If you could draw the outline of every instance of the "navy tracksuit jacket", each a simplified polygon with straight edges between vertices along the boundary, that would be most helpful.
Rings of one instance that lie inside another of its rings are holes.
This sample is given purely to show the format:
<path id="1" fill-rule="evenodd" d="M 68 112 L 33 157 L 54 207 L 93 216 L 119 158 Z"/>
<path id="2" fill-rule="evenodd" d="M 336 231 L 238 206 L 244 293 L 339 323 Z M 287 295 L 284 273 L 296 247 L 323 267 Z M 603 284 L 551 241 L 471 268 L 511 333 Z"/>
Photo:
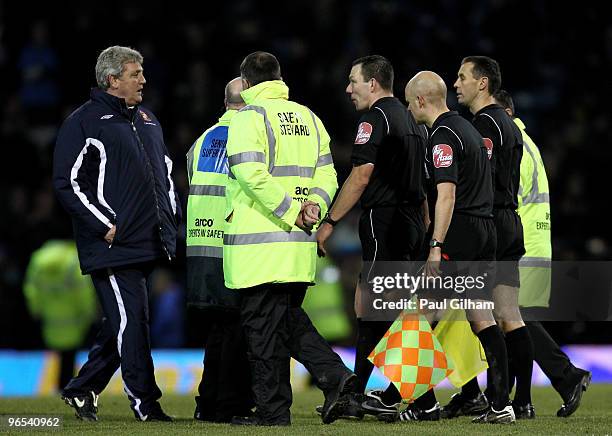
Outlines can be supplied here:
<path id="1" fill-rule="evenodd" d="M 170 259 L 175 256 L 177 228 L 180 221 L 180 205 L 171 176 L 172 164 L 163 140 L 162 128 L 153 113 L 141 106 L 128 108 L 125 101 L 99 89 L 92 89 L 91 99 L 69 116 L 60 129 L 54 154 L 53 183 L 60 202 L 71 215 L 82 271 L 91 275 L 105 315 L 101 329 L 89 354 L 87 362 L 63 390 L 63 395 L 70 398 L 101 393 L 120 365 L 125 388 L 136 418 L 145 420 L 159 409 L 157 401 L 162 395 L 155 381 L 150 342 L 148 296 L 154 260 L 161 258 Z M 104 236 L 114 224 L 116 232 L 112 245 L 105 241 Z"/>

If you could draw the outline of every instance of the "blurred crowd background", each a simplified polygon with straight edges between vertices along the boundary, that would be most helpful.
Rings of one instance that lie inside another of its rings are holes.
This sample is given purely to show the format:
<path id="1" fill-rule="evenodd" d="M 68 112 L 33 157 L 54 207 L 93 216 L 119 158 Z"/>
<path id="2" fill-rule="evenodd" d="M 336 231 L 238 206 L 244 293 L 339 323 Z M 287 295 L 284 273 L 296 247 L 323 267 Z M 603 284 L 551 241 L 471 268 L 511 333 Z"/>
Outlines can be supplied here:
<path id="1" fill-rule="evenodd" d="M 19 2 L 0 1 L 0 142 L 2 151 L 0 177 L 0 348 L 33 349 L 44 347 L 39 324 L 29 314 L 22 289 L 25 271 L 32 252 L 49 239 L 71 238 L 70 220 L 55 199 L 51 183 L 52 156 L 56 134 L 64 118 L 88 98 L 90 87 L 95 86 L 94 65 L 100 51 L 110 45 L 129 45 L 143 53 L 146 82 L 144 104 L 155 112 L 164 129 L 165 141 L 174 162 L 174 176 L 185 209 L 187 186 L 185 153 L 199 135 L 223 113 L 223 90 L 226 82 L 239 74 L 238 66 L 245 55 L 256 50 L 267 50 L 278 56 L 291 98 L 309 106 L 324 122 L 333 140 L 332 150 L 341 183 L 349 173 L 351 149 L 358 117 L 345 93 L 351 61 L 360 56 L 379 53 L 389 58 L 395 67 L 395 93 L 402 101 L 405 82 L 421 69 L 439 72 L 449 87 L 449 106 L 459 110 L 452 87 L 462 57 L 481 53 L 500 61 L 504 86 L 515 98 L 518 113 L 541 149 L 550 181 L 555 260 L 608 260 L 610 253 L 610 216 L 607 208 L 609 164 L 612 160 L 609 105 L 612 52 L 612 24 L 597 2 L 564 6 L 552 1 L 474 0 L 470 2 L 377 0 L 363 1 L 258 2 L 241 0 L 198 4 L 183 2 L 64 2 L 30 6 L 27 12 Z M 154 347 L 201 347 L 200 316 L 184 309 L 184 229 L 176 263 L 159 270 L 151 303 Z M 359 212 L 355 210 L 334 233 L 331 276 L 342 287 L 347 317 L 352 316 L 352 296 L 361 258 L 356 224 Z M 560 343 L 603 342 L 611 340 L 608 324 L 575 323 L 552 327 Z M 338 340 L 351 343 L 350 333 Z"/>

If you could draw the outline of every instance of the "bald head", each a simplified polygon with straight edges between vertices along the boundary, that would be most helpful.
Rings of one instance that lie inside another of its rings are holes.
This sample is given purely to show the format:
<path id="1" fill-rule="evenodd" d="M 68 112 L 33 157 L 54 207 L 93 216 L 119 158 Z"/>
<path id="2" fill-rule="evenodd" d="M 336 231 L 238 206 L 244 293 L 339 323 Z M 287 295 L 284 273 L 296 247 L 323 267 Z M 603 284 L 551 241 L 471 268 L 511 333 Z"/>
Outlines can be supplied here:
<path id="1" fill-rule="evenodd" d="M 238 77 L 233 79 L 226 85 L 225 90 L 225 105 L 227 109 L 240 109 L 245 106 L 245 104 L 240 94 L 243 90 L 241 77 Z"/>
<path id="2" fill-rule="evenodd" d="M 446 102 L 447 88 L 442 78 L 434 72 L 430 71 L 421 71 L 414 76 L 408 83 L 405 91 L 407 95 L 409 94 L 414 97 L 421 96 L 425 98 L 430 104 L 438 106 Z"/>
<path id="3" fill-rule="evenodd" d="M 431 127 L 434 120 L 442 113 L 448 111 L 446 103 L 447 88 L 442 78 L 437 74 L 431 71 L 421 71 L 414 76 L 407 84 L 405 90 L 405 95 L 409 108 L 417 122 L 426 124 Z"/>

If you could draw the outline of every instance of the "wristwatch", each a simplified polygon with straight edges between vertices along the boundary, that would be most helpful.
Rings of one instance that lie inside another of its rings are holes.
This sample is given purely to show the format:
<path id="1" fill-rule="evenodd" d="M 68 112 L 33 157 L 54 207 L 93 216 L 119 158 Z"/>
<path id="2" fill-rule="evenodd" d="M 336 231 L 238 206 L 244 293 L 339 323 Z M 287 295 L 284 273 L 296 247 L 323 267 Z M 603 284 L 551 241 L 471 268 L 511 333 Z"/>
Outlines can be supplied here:
<path id="1" fill-rule="evenodd" d="M 330 216 L 330 212 L 328 211 L 322 221 L 329 223 L 332 227 L 336 225 L 338 222 L 339 221 L 333 220 Z"/>
<path id="2" fill-rule="evenodd" d="M 431 248 L 440 247 L 440 248 L 445 244 L 442 242 L 438 241 L 435 239 L 431 239 L 430 243 L 429 241 L 429 245 Z"/>

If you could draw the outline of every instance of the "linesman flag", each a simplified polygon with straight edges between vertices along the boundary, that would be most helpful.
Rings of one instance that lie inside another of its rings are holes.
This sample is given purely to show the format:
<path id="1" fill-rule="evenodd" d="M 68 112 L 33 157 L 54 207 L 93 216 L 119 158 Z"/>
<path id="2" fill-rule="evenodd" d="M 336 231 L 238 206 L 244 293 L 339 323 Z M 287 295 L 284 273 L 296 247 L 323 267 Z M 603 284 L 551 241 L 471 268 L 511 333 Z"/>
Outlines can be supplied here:
<path id="1" fill-rule="evenodd" d="M 429 324 L 424 316 L 411 312 L 404 311 L 394 322 L 370 354 L 369 359 L 396 387 L 405 401 L 412 402 L 430 389 L 437 385 L 453 371 L 453 364 L 446 356 L 440 343 L 433 333 Z"/>

